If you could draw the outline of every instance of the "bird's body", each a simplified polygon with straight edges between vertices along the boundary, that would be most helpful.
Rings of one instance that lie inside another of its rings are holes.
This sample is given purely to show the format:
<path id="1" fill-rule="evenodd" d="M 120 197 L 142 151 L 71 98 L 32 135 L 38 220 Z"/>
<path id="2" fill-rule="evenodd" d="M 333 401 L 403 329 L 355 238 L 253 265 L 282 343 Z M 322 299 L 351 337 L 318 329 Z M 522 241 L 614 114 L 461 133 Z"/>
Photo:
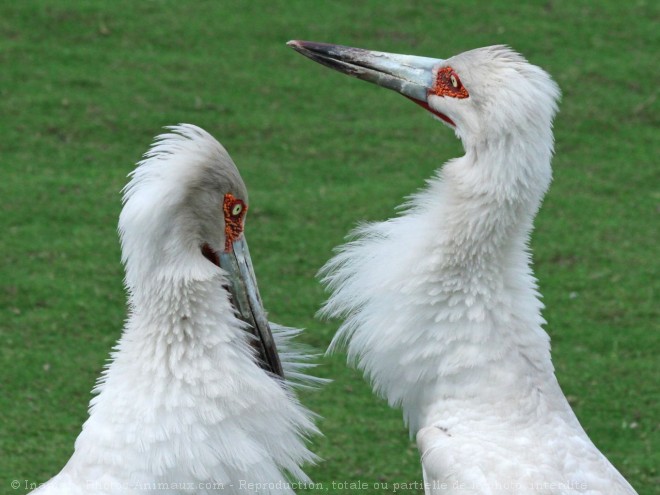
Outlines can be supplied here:
<path id="1" fill-rule="evenodd" d="M 130 313 L 122 335 L 92 399 L 89 418 L 75 443 L 75 452 L 61 473 L 37 490 L 38 495 L 121 494 L 163 493 L 170 494 L 252 493 L 293 494 L 288 478 L 307 480 L 300 466 L 315 459 L 305 444 L 305 437 L 316 432 L 311 415 L 296 399 L 290 383 L 264 370 L 255 356 L 253 339 L 232 305 L 227 272 L 201 251 L 220 251 L 228 242 L 229 231 L 222 232 L 223 192 L 246 198 L 237 170 L 223 147 L 204 130 L 185 124 L 161 137 L 135 171 L 126 192 L 120 223 Z M 288 341 L 297 331 L 273 325 L 275 339 L 280 348 L 287 377 L 300 376 L 303 357 L 296 354 Z"/>
<path id="2" fill-rule="evenodd" d="M 583 494 L 596 495 L 635 494 L 633 489 L 590 441 L 571 409 L 555 377 L 536 282 L 532 272 L 528 241 L 536 212 L 551 181 L 552 127 L 559 91 L 548 75 L 506 47 L 486 47 L 443 60 L 383 53 L 332 45 L 293 41 L 290 46 L 322 64 L 402 93 L 453 128 L 464 144 L 465 156 L 448 161 L 419 193 L 412 197 L 400 217 L 360 227 L 322 271 L 332 293 L 323 311 L 326 315 L 346 318 L 331 345 L 346 345 L 350 357 L 371 381 L 375 391 L 386 398 L 392 406 L 400 406 L 420 450 L 428 494 Z"/>
<path id="3" fill-rule="evenodd" d="M 547 486 L 547 493 L 631 493 L 614 487 L 618 474 L 585 435 L 556 381 L 550 357 L 549 337 L 543 330 L 538 297 L 526 247 L 529 221 L 517 227 L 512 223 L 527 205 L 504 202 L 499 215 L 481 214 L 483 197 L 470 208 L 465 207 L 462 174 L 467 157 L 446 164 L 441 175 L 431 181 L 427 190 L 413 198 L 408 211 L 398 218 L 360 228 L 357 239 L 347 245 L 325 268 L 326 280 L 335 291 L 325 308 L 327 315 L 348 316 L 336 338 L 335 346 L 346 339 L 350 358 L 367 374 L 378 393 L 386 397 L 392 406 L 401 406 L 412 435 L 417 435 L 430 487 L 435 479 L 436 493 L 488 493 L 484 488 L 491 487 L 494 493 L 530 493 L 530 485 Z M 591 490 L 557 491 L 558 485 L 591 488 Z M 517 483 L 521 489 L 496 491 L 496 487 L 511 487 Z"/>

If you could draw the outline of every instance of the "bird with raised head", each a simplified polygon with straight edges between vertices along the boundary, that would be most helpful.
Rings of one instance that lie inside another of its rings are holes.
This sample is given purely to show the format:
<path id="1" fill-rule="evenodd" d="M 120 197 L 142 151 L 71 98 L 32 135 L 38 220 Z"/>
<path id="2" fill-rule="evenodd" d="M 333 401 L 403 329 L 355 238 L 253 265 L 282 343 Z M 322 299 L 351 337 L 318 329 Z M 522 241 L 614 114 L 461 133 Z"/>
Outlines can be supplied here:
<path id="1" fill-rule="evenodd" d="M 327 316 L 345 318 L 330 347 L 347 346 L 348 355 L 392 406 L 400 406 L 420 450 L 427 494 L 635 494 L 631 486 L 594 445 L 577 420 L 555 376 L 528 244 L 534 217 L 550 184 L 553 149 L 552 125 L 561 91 L 548 74 L 506 46 L 492 46 L 464 52 L 446 60 L 381 52 L 316 42 L 292 41 L 288 44 L 301 54 L 338 71 L 393 90 L 417 103 L 454 131 L 462 142 L 466 154 L 445 163 L 422 191 L 412 196 L 401 216 L 360 227 L 323 270 L 323 279 L 332 293 L 322 311 Z"/>
<path id="2" fill-rule="evenodd" d="M 290 480 L 308 481 L 301 466 L 316 459 L 306 445 L 307 437 L 317 433 L 312 414 L 299 403 L 292 386 L 314 379 L 306 376 L 310 356 L 296 349 L 291 340 L 299 331 L 269 323 L 262 305 L 243 230 L 249 203 L 247 190 L 238 170 L 224 147 L 202 128 L 187 124 L 171 127 L 169 132 L 159 136 L 134 171 L 124 191 L 124 203 L 119 222 L 129 313 L 123 332 L 91 400 L 89 416 L 76 440 L 74 453 L 61 472 L 34 492 L 40 495 L 108 495 L 153 493 L 180 494 L 242 493 L 294 494 Z"/>

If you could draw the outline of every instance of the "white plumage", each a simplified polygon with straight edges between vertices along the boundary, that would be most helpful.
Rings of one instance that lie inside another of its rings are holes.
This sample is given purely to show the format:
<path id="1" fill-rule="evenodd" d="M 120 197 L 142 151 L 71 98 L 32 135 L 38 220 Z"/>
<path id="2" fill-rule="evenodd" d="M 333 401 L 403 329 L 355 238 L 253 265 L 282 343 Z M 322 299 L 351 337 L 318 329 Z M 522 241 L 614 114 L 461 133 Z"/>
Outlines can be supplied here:
<path id="1" fill-rule="evenodd" d="M 291 47 L 326 66 L 399 92 L 424 107 L 455 131 L 464 144 L 465 156 L 448 161 L 395 219 L 360 227 L 323 270 L 324 281 L 333 292 L 322 312 L 326 315 L 345 318 L 330 348 L 345 344 L 351 361 L 364 371 L 375 391 L 402 410 L 412 436 L 416 435 L 424 470 L 427 494 L 571 494 L 608 495 L 636 493 L 591 442 L 572 411 L 555 378 L 536 282 L 532 272 L 528 243 L 534 217 L 551 180 L 552 122 L 560 92 L 548 74 L 505 46 L 481 48 L 443 60 L 384 53 L 312 42 L 292 41 Z"/>
<path id="2" fill-rule="evenodd" d="M 223 216 L 223 194 L 229 192 L 248 201 L 241 178 L 226 150 L 206 131 L 191 125 L 182 125 L 159 137 L 139 164 L 125 190 L 124 206 L 119 223 L 130 313 L 122 335 L 97 386 L 90 407 L 90 415 L 75 443 L 75 453 L 60 473 L 37 491 L 38 495 L 117 494 L 184 494 L 239 493 L 292 494 L 288 478 L 308 481 L 300 466 L 316 459 L 306 446 L 306 436 L 317 433 L 312 414 L 297 401 L 290 382 L 266 372 L 258 363 L 245 322 L 238 320 L 227 290 L 227 272 L 206 258 L 201 248 L 205 243 L 220 252 L 226 238 Z M 272 325 L 287 378 L 303 378 L 307 359 L 291 346 L 290 340 L 299 331 Z"/>

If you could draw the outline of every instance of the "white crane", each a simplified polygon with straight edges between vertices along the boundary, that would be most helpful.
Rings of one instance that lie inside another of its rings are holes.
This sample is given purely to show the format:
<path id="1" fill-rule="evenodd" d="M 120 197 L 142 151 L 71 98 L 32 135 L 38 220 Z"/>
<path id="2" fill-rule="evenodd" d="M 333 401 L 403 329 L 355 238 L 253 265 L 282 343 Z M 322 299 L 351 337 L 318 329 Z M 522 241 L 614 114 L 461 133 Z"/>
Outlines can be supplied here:
<path id="1" fill-rule="evenodd" d="M 324 268 L 324 280 L 333 292 L 323 310 L 326 315 L 346 318 L 330 346 L 346 344 L 349 356 L 372 382 L 374 390 L 387 398 L 391 406 L 400 406 L 420 449 L 427 493 L 450 494 L 567 494 L 612 495 L 636 492 L 590 441 L 570 407 L 555 377 L 536 282 L 532 272 L 528 242 L 535 215 L 551 180 L 552 124 L 561 92 L 547 73 L 504 45 L 474 49 L 445 60 L 379 52 L 322 43 L 291 41 L 289 46 L 313 60 L 344 73 L 399 92 L 426 109 L 457 133 L 463 144 L 466 155 L 446 162 L 423 190 L 412 197 L 401 217 L 359 227 L 354 236 Z"/>
<path id="2" fill-rule="evenodd" d="M 98 383 L 90 407 L 90 415 L 76 441 L 74 453 L 61 472 L 34 492 L 40 495 L 191 494 L 293 494 L 296 480 L 309 481 L 300 466 L 316 459 L 306 446 L 306 437 L 317 433 L 312 414 L 297 401 L 290 380 L 315 380 L 305 376 L 306 356 L 292 348 L 290 340 L 299 331 L 269 324 L 263 311 L 243 231 L 248 204 L 247 190 L 234 163 L 220 143 L 199 127 L 184 124 L 170 128 L 171 132 L 159 136 L 134 172 L 124 191 L 124 206 L 118 222 L 129 297 L 129 317 L 111 360 Z"/>

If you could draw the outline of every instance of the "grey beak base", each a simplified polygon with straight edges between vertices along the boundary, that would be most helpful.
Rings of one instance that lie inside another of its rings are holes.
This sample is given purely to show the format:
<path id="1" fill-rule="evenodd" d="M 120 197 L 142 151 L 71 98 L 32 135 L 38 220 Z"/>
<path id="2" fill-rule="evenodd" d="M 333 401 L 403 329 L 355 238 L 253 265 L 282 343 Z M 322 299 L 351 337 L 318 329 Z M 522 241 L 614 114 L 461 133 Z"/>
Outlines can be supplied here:
<path id="1" fill-rule="evenodd" d="M 223 252 L 219 255 L 221 268 L 226 271 L 230 283 L 229 292 L 238 317 L 248 325 L 247 330 L 255 336 L 253 344 L 258 354 L 261 367 L 274 374 L 284 378 L 284 374 L 281 362 L 259 292 L 246 240 L 244 235 L 232 244 L 232 252 Z"/>

